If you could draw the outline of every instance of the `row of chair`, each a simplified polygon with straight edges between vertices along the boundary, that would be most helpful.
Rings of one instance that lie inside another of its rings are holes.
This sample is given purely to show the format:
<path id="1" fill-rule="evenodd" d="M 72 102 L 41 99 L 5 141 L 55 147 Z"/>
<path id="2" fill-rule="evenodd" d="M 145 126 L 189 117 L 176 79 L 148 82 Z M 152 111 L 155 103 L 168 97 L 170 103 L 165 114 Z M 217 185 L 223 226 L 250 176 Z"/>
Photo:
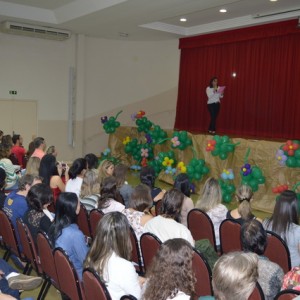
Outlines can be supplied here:
<path id="1" fill-rule="evenodd" d="M 195 240 L 208 239 L 217 251 L 216 242 L 213 223 L 208 215 L 203 211 L 199 209 L 192 209 L 188 215 L 188 226 L 194 239 Z M 278 264 L 286 274 L 291 268 L 291 262 L 289 250 L 284 240 L 278 235 L 270 231 L 267 231 L 268 241 L 264 255 L 274 262 Z M 241 229 L 241 225 L 233 220 L 226 219 L 221 223 L 219 231 L 220 233 L 220 251 L 222 255 L 233 251 L 242 251 L 241 238 L 240 240 Z"/>

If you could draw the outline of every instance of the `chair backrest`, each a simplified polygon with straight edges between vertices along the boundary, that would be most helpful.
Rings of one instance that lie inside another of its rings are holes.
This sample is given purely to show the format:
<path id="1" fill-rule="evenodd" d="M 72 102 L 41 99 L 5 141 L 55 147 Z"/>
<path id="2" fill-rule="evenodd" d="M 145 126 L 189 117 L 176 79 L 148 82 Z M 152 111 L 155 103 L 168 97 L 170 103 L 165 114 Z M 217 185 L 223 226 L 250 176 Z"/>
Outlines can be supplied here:
<path id="1" fill-rule="evenodd" d="M 269 258 L 269 260 L 276 263 L 283 269 L 284 273 L 287 273 L 291 268 L 291 262 L 290 253 L 288 248 L 285 242 L 280 236 L 273 232 L 269 231 L 267 231 L 268 242 L 265 250 L 264 255 Z"/>
<path id="2" fill-rule="evenodd" d="M 224 254 L 235 251 L 242 251 L 241 241 L 240 236 L 241 229 L 241 225 L 233 220 L 229 219 L 225 219 L 220 225 L 220 246 L 221 254 Z"/>
<path id="3" fill-rule="evenodd" d="M 121 297 L 120 300 L 137 300 L 137 298 L 132 295 L 125 295 Z"/>
<path id="4" fill-rule="evenodd" d="M 59 289 L 59 283 L 56 269 L 54 261 L 53 250 L 50 240 L 46 233 L 43 232 L 39 232 L 37 236 L 37 246 L 40 259 L 40 261 L 41 267 L 43 271 L 47 278 L 50 278 L 53 285 L 58 289 Z"/>
<path id="5" fill-rule="evenodd" d="M 41 266 L 39 262 L 39 258 L 37 252 L 31 233 L 28 227 L 22 220 L 22 219 L 18 218 L 16 223 L 19 234 L 21 245 L 22 243 L 22 251 L 26 258 L 30 263 L 34 270 L 40 275 L 42 274 L 42 270 Z"/>
<path id="6" fill-rule="evenodd" d="M 192 209 L 188 214 L 187 221 L 189 230 L 190 230 L 194 240 L 208 239 L 210 242 L 214 247 L 216 252 L 217 252 L 216 241 L 215 237 L 214 226 L 209 216 L 203 211 L 199 209 Z"/>
<path id="7" fill-rule="evenodd" d="M 77 224 L 79 228 L 83 233 L 85 236 L 90 237 L 91 237 L 90 226 L 89 221 L 89 217 L 88 212 L 85 206 L 81 203 L 80 206 L 80 211 L 77 217 Z"/>
<path id="8" fill-rule="evenodd" d="M 194 250 L 193 259 L 192 264 L 195 275 L 197 281 L 195 285 L 195 290 L 196 294 L 198 297 L 208 295 L 213 295 L 212 285 L 211 283 L 212 275 L 211 270 L 204 256 L 195 249 Z"/>
<path id="9" fill-rule="evenodd" d="M 132 247 L 132 260 L 137 266 L 136 268 L 139 274 L 142 274 L 143 272 L 142 260 L 140 251 L 139 246 L 138 240 L 135 233 L 133 228 L 130 225 L 130 236 Z"/>
<path id="10" fill-rule="evenodd" d="M 148 233 L 143 233 L 140 239 L 140 243 L 144 266 L 145 272 L 151 263 L 153 258 L 159 249 L 159 248 L 162 243 L 158 237 L 151 233 L 147 232 Z"/>
<path id="11" fill-rule="evenodd" d="M 262 289 L 258 282 L 257 281 L 256 286 L 252 293 L 248 299 L 249 300 L 265 300 L 264 294 Z"/>
<path id="12" fill-rule="evenodd" d="M 295 298 L 300 295 L 300 291 L 295 290 L 291 289 L 281 290 L 275 297 L 274 300 L 290 300 Z"/>
<path id="13" fill-rule="evenodd" d="M 16 236 L 15 229 L 7 214 L 2 210 L 0 210 L 0 223 L 2 238 L 4 244 L 6 248 L 14 254 L 22 259 L 24 258 L 24 255 L 21 253 Z"/>
<path id="14" fill-rule="evenodd" d="M 155 202 L 155 212 L 156 216 L 161 214 L 161 212 L 162 200 L 157 200 L 159 201 Z"/>
<path id="15" fill-rule="evenodd" d="M 62 248 L 55 248 L 54 251 L 54 260 L 58 278 L 60 289 L 60 291 L 68 297 L 73 300 L 82 300 L 86 298 L 82 290 L 81 283 L 79 279 L 78 275 L 72 263 L 69 258 L 65 252 Z"/>
<path id="16" fill-rule="evenodd" d="M 98 209 L 92 209 L 90 212 L 89 219 L 90 227 L 91 237 L 94 238 L 96 233 L 96 230 L 98 223 L 103 216 L 104 215 L 102 211 Z"/>
<path id="17" fill-rule="evenodd" d="M 100 277 L 96 271 L 90 268 L 86 268 L 83 272 L 83 284 L 84 288 L 85 296 L 86 299 L 111 300 L 111 297 L 105 285 L 100 278 Z"/>

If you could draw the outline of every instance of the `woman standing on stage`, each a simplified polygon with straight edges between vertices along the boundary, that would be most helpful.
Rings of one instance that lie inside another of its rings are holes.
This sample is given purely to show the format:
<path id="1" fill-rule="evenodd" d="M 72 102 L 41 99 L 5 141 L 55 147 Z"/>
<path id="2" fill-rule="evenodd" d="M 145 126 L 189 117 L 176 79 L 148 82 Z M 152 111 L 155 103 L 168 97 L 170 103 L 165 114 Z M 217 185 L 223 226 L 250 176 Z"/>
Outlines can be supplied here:
<path id="1" fill-rule="evenodd" d="M 223 96 L 223 91 L 221 94 L 218 90 L 218 81 L 217 77 L 213 77 L 210 81 L 209 85 L 206 89 L 206 93 L 208 98 L 207 104 L 210 115 L 210 122 L 209 126 L 208 131 L 211 135 L 216 133 L 216 120 L 219 113 L 220 107 L 220 100 Z"/>

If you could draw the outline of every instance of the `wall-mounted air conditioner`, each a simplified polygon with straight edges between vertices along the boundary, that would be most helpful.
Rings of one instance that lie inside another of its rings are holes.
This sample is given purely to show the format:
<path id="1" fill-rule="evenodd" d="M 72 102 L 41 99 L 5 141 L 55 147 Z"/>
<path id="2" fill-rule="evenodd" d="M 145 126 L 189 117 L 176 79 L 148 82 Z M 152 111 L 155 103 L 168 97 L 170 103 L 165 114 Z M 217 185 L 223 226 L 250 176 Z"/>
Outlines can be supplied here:
<path id="1" fill-rule="evenodd" d="M 39 26 L 29 24 L 19 23 L 10 21 L 6 21 L 1 24 L 1 31 L 5 33 L 23 35 L 40 38 L 56 40 L 62 41 L 70 38 L 71 36 L 71 32 L 64 30 L 49 27 Z"/>

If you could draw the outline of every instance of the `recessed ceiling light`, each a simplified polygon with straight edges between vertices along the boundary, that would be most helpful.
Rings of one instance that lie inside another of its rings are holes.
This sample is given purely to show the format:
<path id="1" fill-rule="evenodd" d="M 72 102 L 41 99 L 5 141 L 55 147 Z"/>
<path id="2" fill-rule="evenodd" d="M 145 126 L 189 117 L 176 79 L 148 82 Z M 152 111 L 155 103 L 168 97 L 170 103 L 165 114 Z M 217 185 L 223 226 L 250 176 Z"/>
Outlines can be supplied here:
<path id="1" fill-rule="evenodd" d="M 188 20 L 185 18 L 180 18 L 181 23 L 182 22 L 186 22 Z"/>
<path id="2" fill-rule="evenodd" d="M 270 0 L 270 2 L 277 2 L 277 0 Z"/>
<path id="3" fill-rule="evenodd" d="M 223 8 L 219 10 L 219 12 L 224 13 L 228 12 L 227 11 L 227 9 Z"/>

